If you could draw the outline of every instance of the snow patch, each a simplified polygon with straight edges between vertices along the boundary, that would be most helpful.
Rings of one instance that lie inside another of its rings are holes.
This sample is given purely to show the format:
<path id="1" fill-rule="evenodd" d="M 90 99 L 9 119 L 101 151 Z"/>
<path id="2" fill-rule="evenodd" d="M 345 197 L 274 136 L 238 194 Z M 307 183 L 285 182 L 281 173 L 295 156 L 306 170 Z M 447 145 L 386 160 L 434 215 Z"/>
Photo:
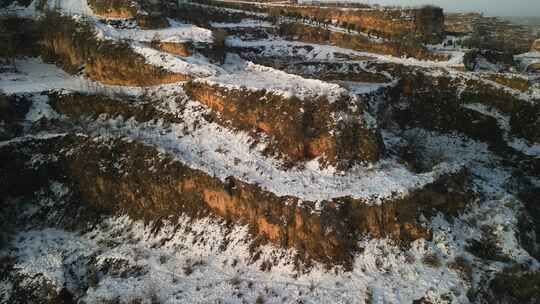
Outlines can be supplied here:
<path id="1" fill-rule="evenodd" d="M 31 122 L 35 122 L 41 120 L 42 118 L 51 119 L 56 119 L 60 117 L 60 115 L 52 109 L 48 102 L 48 95 L 37 95 L 32 97 L 32 103 L 28 113 L 26 115 L 25 120 Z"/>
<path id="2" fill-rule="evenodd" d="M 223 67 L 228 72 L 201 80 L 207 83 L 225 87 L 236 88 L 234 89 L 244 88 L 256 90 L 265 90 L 282 96 L 286 98 L 297 97 L 301 99 L 321 97 L 327 97 L 329 102 L 333 102 L 338 99 L 348 94 L 348 91 L 336 84 L 329 83 L 318 80 L 308 79 L 298 76 L 290 74 L 268 67 L 241 60 L 237 55 L 229 54 Z"/>
<path id="3" fill-rule="evenodd" d="M 203 28 L 190 24 L 181 23 L 172 19 L 168 19 L 170 26 L 166 28 L 161 29 L 143 30 L 138 28 L 134 29 L 117 29 L 110 25 L 100 22 L 96 22 L 95 24 L 99 37 L 106 39 L 121 40 L 129 40 L 141 42 L 150 42 L 156 38 L 163 42 L 178 43 L 188 42 L 203 43 L 212 43 L 214 39 L 211 30 Z"/>

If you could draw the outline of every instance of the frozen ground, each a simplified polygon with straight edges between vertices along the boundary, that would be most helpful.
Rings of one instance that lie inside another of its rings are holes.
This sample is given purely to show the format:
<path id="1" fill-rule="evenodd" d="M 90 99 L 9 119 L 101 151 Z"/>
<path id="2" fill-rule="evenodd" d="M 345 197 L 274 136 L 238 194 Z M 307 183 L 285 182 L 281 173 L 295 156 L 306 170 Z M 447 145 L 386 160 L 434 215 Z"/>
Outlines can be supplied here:
<path id="1" fill-rule="evenodd" d="M 290 74 L 268 67 L 255 64 L 242 60 L 236 55 L 229 55 L 225 63 L 222 67 L 228 73 L 223 73 L 217 76 L 206 78 L 201 81 L 211 84 L 238 89 L 245 88 L 255 90 L 265 90 L 287 98 L 295 96 L 301 99 L 309 98 L 326 97 L 329 102 L 333 102 L 341 97 L 349 95 L 347 91 L 338 85 L 314 79 L 308 79 L 298 76 Z"/>
<path id="2" fill-rule="evenodd" d="M 127 29 L 118 29 L 110 25 L 100 22 L 96 22 L 96 26 L 98 33 L 98 37 L 117 40 L 131 40 L 141 42 L 150 42 L 154 39 L 158 39 L 163 42 L 178 43 L 186 42 L 203 43 L 213 43 L 213 37 L 212 32 L 208 29 L 203 28 L 190 24 L 181 23 L 172 19 L 168 19 L 170 26 L 162 29 L 148 30 L 144 30 L 139 28 Z"/>
<path id="3" fill-rule="evenodd" d="M 433 61 L 421 60 L 413 58 L 402 58 L 372 53 L 356 51 L 329 45 L 321 45 L 294 41 L 290 41 L 279 39 L 261 40 L 247 41 L 237 37 L 229 36 L 226 41 L 227 45 L 231 47 L 248 48 L 261 48 L 260 56 L 282 56 L 291 54 L 309 57 L 319 60 L 339 60 L 335 54 L 342 54 L 359 57 L 371 57 L 382 62 L 389 62 L 422 67 L 440 67 L 451 68 L 462 64 L 463 56 L 462 52 L 453 52 L 451 58 L 447 61 Z"/>
<path id="4" fill-rule="evenodd" d="M 33 58 L 22 60 L 15 60 L 15 66 L 16 71 L 10 71 L 6 73 L 0 73 L 0 90 L 8 94 L 28 92 L 39 92 L 51 89 L 63 89 L 80 90 L 88 86 L 89 81 L 81 77 L 72 76 L 53 65 L 44 63 L 39 59 Z"/>
<path id="5" fill-rule="evenodd" d="M 527 155 L 532 156 L 540 157 L 540 144 L 531 142 L 525 139 L 513 136 L 510 135 L 510 117 L 500 112 L 493 108 L 488 107 L 483 104 L 476 103 L 472 104 L 467 104 L 463 106 L 467 108 L 474 110 L 480 113 L 485 115 L 490 116 L 496 119 L 500 128 L 503 132 L 503 136 L 509 146 Z"/>
<path id="6" fill-rule="evenodd" d="M 208 110 L 198 102 L 188 101 L 184 110 L 178 111 L 177 98 L 185 95 L 179 85 L 151 87 L 143 93 L 153 95 L 158 94 L 164 98 L 165 107 L 182 118 L 185 123 L 179 124 L 163 125 L 159 122 L 140 123 L 120 117 L 100 119 L 88 125 L 88 130 L 98 135 L 105 136 L 126 137 L 142 141 L 174 155 L 182 162 L 193 168 L 199 169 L 223 180 L 230 176 L 234 176 L 246 182 L 259 185 L 263 188 L 278 195 L 293 195 L 305 200 L 318 201 L 349 195 L 355 198 L 362 198 L 371 204 L 380 204 L 390 197 L 394 198 L 406 195 L 410 190 L 432 182 L 442 174 L 458 170 L 464 163 L 441 164 L 431 172 L 418 174 L 412 173 L 403 165 L 391 159 L 384 160 L 371 167 L 359 166 L 346 172 L 337 172 L 332 168 L 320 168 L 317 159 L 307 163 L 303 169 L 285 170 L 279 160 L 263 155 L 264 143 L 252 148 L 253 138 L 244 132 L 234 132 L 215 123 L 207 122 L 203 114 Z M 57 78 L 58 68 L 31 60 L 33 71 L 27 69 L 26 73 L 41 75 L 40 85 L 34 88 L 34 82 L 23 82 L 17 85 L 17 91 L 7 83 L 0 82 L 0 90 L 8 92 L 35 92 L 51 89 L 68 88 L 74 91 L 89 92 L 88 87 L 96 90 L 91 92 L 108 92 L 108 87 L 100 88 L 78 83 L 69 88 L 72 79 L 64 73 L 62 78 Z M 138 90 L 132 89 L 129 94 L 138 94 Z M 115 88 L 110 88 L 113 93 Z"/>
<path id="7" fill-rule="evenodd" d="M 17 72 L 0 73 L 0 91 L 8 93 L 35 93 L 51 89 L 67 89 L 80 92 L 139 95 L 144 94 L 161 99 L 160 108 L 178 115 L 185 122 L 169 125 L 160 121 L 141 123 L 125 117 L 101 117 L 96 120 L 84 120 L 76 131 L 83 131 L 104 140 L 110 137 L 141 141 L 173 156 L 193 168 L 200 169 L 223 180 L 231 175 L 280 195 L 293 195 L 306 200 L 318 201 L 346 195 L 369 199 L 369 203 L 380 204 L 388 196 L 402 196 L 412 189 L 433 181 L 438 175 L 465 167 L 471 172 L 474 188 L 480 197 L 455 218 L 439 214 L 423 223 L 434 231 L 432 240 L 417 240 L 406 249 L 384 239 L 364 239 L 359 244 L 362 250 L 355 255 L 352 271 L 346 272 L 340 266 L 329 269 L 317 264 L 308 269 L 297 269 L 293 263 L 295 251 L 262 246 L 260 259 L 253 260 L 247 227 L 227 224 L 215 219 L 192 220 L 181 216 L 178 222 L 167 223 L 158 231 L 126 217 L 104 218 L 99 224 L 83 232 L 33 225 L 19 231 L 8 247 L 0 250 L 0 258 L 15 258 L 14 273 L 25 274 L 27 291 L 33 290 L 33 283 L 44 278 L 59 288 L 66 287 L 84 302 L 91 304 L 119 299 L 125 303 L 153 299 L 163 303 L 409 303 L 422 297 L 434 303 L 470 303 L 466 290 L 485 288 L 493 274 L 510 265 L 513 260 L 535 270 L 540 266 L 518 243 L 518 226 L 523 204 L 507 190 L 514 181 L 513 168 L 505 167 L 506 160 L 490 152 L 486 144 L 453 135 L 447 135 L 415 129 L 399 134 L 383 131 L 384 139 L 388 147 L 399 145 L 402 138 L 413 138 L 420 157 L 427 161 L 437 160 L 433 172 L 415 174 L 393 159 L 386 159 L 370 167 L 358 167 L 346 172 L 320 168 L 316 160 L 306 164 L 305 168 L 282 169 L 278 160 L 262 155 L 263 145 L 252 147 L 253 139 L 245 133 L 232 131 L 204 119 L 206 108 L 197 102 L 183 99 L 184 93 L 178 83 L 147 88 L 125 88 L 100 85 L 78 76 L 72 76 L 37 59 L 16 60 Z M 185 72 L 226 85 L 274 89 L 286 95 L 317 96 L 324 95 L 337 96 L 347 88 L 360 95 L 379 90 L 383 84 L 346 83 L 342 86 L 295 76 L 233 58 L 223 66 L 217 66 L 198 56 L 182 58 L 148 48 L 143 43 L 151 33 L 130 30 L 106 34 L 112 39 L 132 36 L 135 51 L 144 55 L 149 63 L 177 72 Z M 340 60 L 336 53 L 375 58 L 375 60 L 449 70 L 461 60 L 459 52 L 449 62 L 429 62 L 356 52 L 334 47 L 276 40 L 248 42 L 233 37 L 226 42 L 231 46 L 252 47 L 263 46 L 261 55 L 301 55 L 314 60 Z M 18 216 L 29 217 L 43 207 L 52 218 L 71 191 L 66 186 L 53 181 L 42 200 L 32 203 Z M 490 260 L 473 255 L 467 248 L 470 240 L 483 241 L 488 226 L 496 245 L 508 260 Z M 46 97 L 37 95 L 26 120 L 29 124 L 42 118 L 63 119 L 48 106 Z M 112 263 L 129 272 L 125 277 L 108 270 L 84 291 L 80 289 L 80 282 L 89 279 L 90 267 L 105 269 Z M 59 2 L 64 11 L 90 16 L 85 0 L 64 0 Z M 509 145 L 532 156 L 539 156 L 539 145 L 506 136 Z M 502 130 L 508 131 L 508 117 L 478 104 L 467 107 L 496 118 Z M 50 133 L 28 135 L 0 143 L 0 147 L 29 139 L 61 136 L 65 133 Z M 13 289 L 12 281 L 0 279 L 0 303 L 4 303 Z M 471 267 L 471 276 L 457 269 L 454 264 L 458 260 Z M 512 92 L 528 99 L 535 95 Z M 176 25 L 177 30 L 190 26 Z"/>
<path id="8" fill-rule="evenodd" d="M 233 23 L 229 22 L 230 23 L 224 22 L 213 22 L 212 21 L 211 26 L 217 28 L 266 28 L 277 27 L 269 22 L 253 19 L 245 19 L 240 22 Z"/>
<path id="9" fill-rule="evenodd" d="M 486 226 L 491 227 L 504 254 L 519 262 L 530 263 L 532 269 L 538 269 L 538 264 L 517 244 L 516 233 L 520 202 L 502 188 L 511 176 L 509 171 L 489 167 L 498 160 L 478 144 L 465 139 L 417 130 L 424 153 L 438 153 L 443 145 L 446 158 L 473 157 L 470 167 L 476 178 L 475 186 L 486 195 L 484 199 L 469 206 L 464 214 L 450 222 L 442 215 L 435 217 L 429 225 L 433 228 L 433 241 L 418 240 L 405 250 L 384 239 L 366 239 L 360 242 L 363 252 L 356 254 L 352 272 L 346 272 L 339 267 L 328 269 L 316 263 L 310 270 L 298 271 L 294 266 L 293 251 L 286 251 L 266 246 L 262 247 L 260 260 L 252 260 L 246 226 L 227 226 L 218 220 L 205 219 L 193 221 L 187 218 L 180 218 L 178 222 L 166 224 L 156 233 L 151 227 L 124 217 L 106 219 L 89 231 L 80 234 L 56 229 L 30 230 L 18 233 L 9 250 L 0 251 L 0 255 L 16 258 L 15 271 L 29 275 L 28 284 L 42 275 L 56 285 L 71 288 L 87 303 L 98 303 L 117 298 L 125 302 L 136 299 L 156 299 L 163 303 L 205 303 L 212 302 L 235 303 L 252 303 L 261 299 L 266 303 L 395 303 L 409 303 L 423 297 L 435 303 L 469 303 L 466 290 L 472 287 L 480 288 L 493 272 L 506 266 L 507 262 L 482 260 L 465 250 L 468 240 L 481 240 Z M 107 270 L 112 263 L 131 274 L 126 279 L 111 272 L 106 272 L 85 292 L 77 291 L 74 277 L 84 280 L 89 266 Z M 49 191 L 53 193 L 52 200 L 60 204 L 68 194 L 70 189 L 53 181 Z M 472 277 L 452 266 L 457 259 L 471 266 Z M 9 294 L 9 282 L 1 282 L 0 294 Z M 44 206 L 50 204 L 50 198 L 36 204 Z M 272 265 L 271 270 L 263 270 L 267 262 Z M 30 208 L 27 217 L 38 209 Z"/>
<path id="10" fill-rule="evenodd" d="M 147 63 L 163 68 L 171 72 L 178 73 L 196 78 L 203 78 L 213 76 L 220 72 L 224 72 L 221 68 L 211 63 L 204 57 L 199 55 L 195 55 L 188 57 L 183 57 L 160 51 L 140 43 L 133 43 L 132 48 L 135 52 L 143 56 Z"/>
<path id="11" fill-rule="evenodd" d="M 434 181 L 441 175 L 459 170 L 463 163 L 441 164 L 431 172 L 418 174 L 414 174 L 403 165 L 393 160 L 384 160 L 371 167 L 357 167 L 343 173 L 336 172 L 330 168 L 321 169 L 316 160 L 307 163 L 304 169 L 283 169 L 278 161 L 263 155 L 261 146 L 250 148 L 253 140 L 248 134 L 233 132 L 213 123 L 204 123 L 199 113 L 188 113 L 184 116 L 187 125 L 175 124 L 166 127 L 149 123 L 141 124 L 131 120 L 113 119 L 97 122 L 88 127 L 97 135 L 120 137 L 126 137 L 147 143 L 171 154 L 190 167 L 198 169 L 224 180 L 229 176 L 234 176 L 248 183 L 257 184 L 262 188 L 278 195 L 293 195 L 304 200 L 321 201 L 344 196 L 365 199 L 367 204 L 382 204 L 386 199 L 402 197 L 412 190 Z M 201 126 L 193 130 L 191 123 L 196 121 Z M 201 106 L 196 103 L 188 106 L 195 109 Z"/>

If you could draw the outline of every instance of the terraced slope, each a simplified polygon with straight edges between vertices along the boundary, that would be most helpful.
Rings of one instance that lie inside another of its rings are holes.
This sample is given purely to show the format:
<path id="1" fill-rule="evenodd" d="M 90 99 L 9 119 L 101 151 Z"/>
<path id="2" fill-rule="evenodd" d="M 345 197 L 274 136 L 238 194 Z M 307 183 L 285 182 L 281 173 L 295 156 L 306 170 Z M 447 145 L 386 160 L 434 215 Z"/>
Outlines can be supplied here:
<path id="1" fill-rule="evenodd" d="M 222 303 L 533 303 L 540 297 L 537 289 L 540 221 L 537 203 L 540 169 L 539 86 L 530 74 L 463 71 L 466 49 L 447 44 L 421 46 L 436 57 L 407 58 L 337 46 L 324 39 L 296 41 L 276 30 L 272 17 L 242 6 L 232 9 L 220 4 L 191 3 L 193 17 L 172 3 L 141 2 L 136 11 L 124 15 L 124 2 L 59 1 L 55 13 L 38 9 L 55 4 L 10 5 L 9 12 L 19 14 L 9 22 L 24 24 L 24 36 L 37 38 L 21 55 L 45 54 L 40 58 L 9 55 L 0 64 L 0 271 L 0 303 Z M 16 35 L 6 35 L 7 42 L 17 44 Z M 36 30 L 35 24 L 51 29 L 45 33 Z M 175 6 L 168 14 L 159 8 Z"/>

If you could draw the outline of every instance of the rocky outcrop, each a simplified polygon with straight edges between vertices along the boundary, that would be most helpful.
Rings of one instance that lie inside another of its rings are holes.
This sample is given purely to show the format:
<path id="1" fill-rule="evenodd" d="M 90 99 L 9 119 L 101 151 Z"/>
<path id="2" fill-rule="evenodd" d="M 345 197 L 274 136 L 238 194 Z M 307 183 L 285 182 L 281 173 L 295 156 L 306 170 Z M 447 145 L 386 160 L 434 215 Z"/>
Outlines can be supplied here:
<path id="1" fill-rule="evenodd" d="M 383 8 L 379 9 L 375 8 L 363 9 L 347 9 L 331 8 L 315 6 L 284 6 L 285 14 L 290 13 L 298 14 L 303 17 L 312 18 L 323 21 L 326 20 L 335 20 L 342 24 L 354 24 L 356 30 L 367 33 L 371 33 L 388 38 L 392 38 L 406 36 L 412 34 L 425 42 L 430 42 L 435 43 L 441 41 L 444 35 L 444 14 L 441 8 L 428 6 L 417 9 L 387 9 Z"/>
<path id="2" fill-rule="evenodd" d="M 380 136 L 368 127 L 369 123 L 363 108 L 354 109 L 363 105 L 350 100 L 351 96 L 344 95 L 338 100 L 332 102 L 328 101 L 326 96 L 304 100 L 295 97 L 287 98 L 274 93 L 263 90 L 251 90 L 239 88 L 229 88 L 207 83 L 203 81 L 196 81 L 186 84 L 185 91 L 192 99 L 197 100 L 206 105 L 216 113 L 216 118 L 224 124 L 229 124 L 234 128 L 255 134 L 260 133 L 270 136 L 267 148 L 268 153 L 281 157 L 291 166 L 319 157 L 322 164 L 346 168 L 360 162 L 374 162 L 379 159 L 384 149 Z M 348 119 L 338 119 L 347 115 Z"/>
<path id="3" fill-rule="evenodd" d="M 318 27 L 296 23 L 283 23 L 279 29 L 279 34 L 286 39 L 297 40 L 310 43 L 329 44 L 358 51 L 362 51 L 383 54 L 391 55 L 399 57 L 406 56 L 422 59 L 443 60 L 447 58 L 444 56 L 431 53 L 424 48 L 420 43 L 416 43 L 413 39 L 407 39 L 392 41 L 376 42 L 362 35 L 355 35 L 326 29 L 322 27 Z"/>
<path id="4" fill-rule="evenodd" d="M 192 169 L 168 156 L 140 143 L 120 140 L 107 140 L 79 135 L 68 135 L 41 139 L 37 138 L 13 142 L 0 147 L 0 157 L 12 160 L 1 164 L 0 193 L 4 196 L 30 193 L 53 179 L 69 184 L 81 199 L 96 209 L 117 214 L 129 214 L 132 218 L 154 221 L 185 215 L 195 218 L 216 216 L 235 222 L 249 225 L 252 235 L 262 243 L 269 242 L 280 246 L 296 248 L 303 259 L 312 259 L 330 264 L 338 263 L 350 267 L 359 237 L 368 234 L 375 237 L 388 237 L 406 243 L 419 238 L 429 238 L 431 233 L 418 222 L 419 214 L 430 215 L 434 209 L 450 214 L 458 212 L 471 197 L 466 191 L 467 177 L 465 172 L 443 176 L 434 182 L 418 189 L 413 189 L 405 198 L 389 198 L 381 205 L 371 205 L 366 201 L 344 197 L 322 202 L 318 204 L 288 196 L 281 197 L 233 177 L 222 181 L 198 170 Z M 34 155 L 41 155 L 40 161 L 34 161 Z"/>
<path id="5" fill-rule="evenodd" d="M 348 29 L 352 28 L 358 31 L 376 35 L 386 38 L 406 37 L 416 38 L 423 42 L 436 43 L 441 42 L 444 37 L 444 15 L 442 9 L 434 6 L 426 6 L 414 9 L 369 7 L 365 8 L 334 7 L 319 5 L 279 5 L 279 7 L 257 3 L 204 0 L 197 0 L 197 2 L 219 7 L 224 7 L 266 13 L 271 17 L 287 17 L 291 19 L 297 19 L 314 20 L 319 23 L 324 24 L 333 23 Z"/>
<path id="6" fill-rule="evenodd" d="M 491 76 L 485 75 L 490 81 L 470 77 L 464 78 L 426 73 L 419 71 L 408 71 L 401 74 L 401 80 L 390 95 L 394 96 L 396 103 L 404 102 L 401 106 L 394 108 L 395 120 L 404 124 L 414 125 L 445 132 L 456 131 L 489 143 L 495 148 L 504 148 L 503 131 L 499 123 L 494 117 L 469 108 L 468 105 L 479 104 L 496 110 L 509 118 L 511 134 L 534 142 L 538 142 L 540 132 L 537 116 L 539 109 L 538 103 L 521 98 L 518 93 L 489 82 L 494 81 L 501 83 L 506 82 L 517 88 L 524 88 L 524 83 L 517 79 L 495 79 Z"/>
<path id="7" fill-rule="evenodd" d="M 151 14 L 147 14 L 145 15 L 139 15 L 136 17 L 137 25 L 141 28 L 146 30 L 151 29 L 157 29 L 166 28 L 170 26 L 168 19 L 161 15 Z"/>
<path id="8" fill-rule="evenodd" d="M 127 43 L 117 43 L 106 40 L 98 40 L 95 36 L 92 26 L 85 23 L 79 23 L 73 19 L 54 12 L 48 12 L 41 22 L 49 31 L 45 32 L 42 39 L 44 59 L 60 64 L 64 70 L 75 73 L 84 68 L 84 72 L 89 78 L 110 85 L 145 86 L 189 80 L 190 76 L 169 72 L 161 68 L 148 64 L 142 56 L 134 52 Z"/>

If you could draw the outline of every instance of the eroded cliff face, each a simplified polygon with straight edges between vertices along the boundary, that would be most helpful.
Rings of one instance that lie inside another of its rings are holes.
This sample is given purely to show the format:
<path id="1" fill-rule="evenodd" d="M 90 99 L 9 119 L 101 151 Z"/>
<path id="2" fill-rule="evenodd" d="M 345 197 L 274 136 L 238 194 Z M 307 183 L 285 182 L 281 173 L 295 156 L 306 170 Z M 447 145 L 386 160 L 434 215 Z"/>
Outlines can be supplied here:
<path id="1" fill-rule="evenodd" d="M 524 53 L 530 50 L 532 44 L 535 38 L 530 28 L 516 24 L 498 17 L 487 17 L 477 13 L 452 13 L 446 15 L 445 30 L 450 34 L 460 36 L 464 36 L 463 42 L 463 46 L 472 49 L 478 49 L 495 51 L 505 53 L 512 55 Z"/>
<path id="2" fill-rule="evenodd" d="M 305 17 L 311 17 L 320 20 L 335 20 L 341 23 L 356 24 L 356 30 L 363 32 L 376 34 L 388 38 L 402 37 L 412 34 L 425 42 L 430 42 L 435 43 L 441 41 L 444 35 L 444 16 L 442 8 L 432 7 L 428 7 L 417 9 L 340 9 L 311 6 L 287 6 L 283 9 L 287 12 L 293 12 Z"/>
<path id="3" fill-rule="evenodd" d="M 135 54 L 126 46 L 113 46 L 110 52 L 106 51 L 95 57 L 85 65 L 85 73 L 91 79 L 110 85 L 135 86 L 148 86 L 171 83 L 189 80 L 191 77 L 187 75 L 169 72 L 163 69 L 146 63 L 144 58 Z"/>
<path id="4" fill-rule="evenodd" d="M 539 256 L 540 214 L 537 202 L 540 159 L 510 145 L 512 139 L 540 143 L 540 111 L 535 84 L 515 74 L 455 72 L 448 62 L 418 61 L 356 52 L 314 44 L 329 43 L 353 49 L 398 55 L 431 56 L 416 45 L 382 43 L 324 29 L 299 24 L 270 30 L 266 17 L 228 11 L 198 22 L 209 27 L 210 20 L 241 22 L 228 31 L 247 43 L 257 41 L 265 46 L 226 48 L 225 34 L 213 29 L 215 41 L 193 39 L 193 43 L 141 42 L 146 58 L 158 53 L 150 47 L 178 56 L 161 55 L 172 65 L 186 63 L 211 73 L 185 84 L 142 88 L 125 88 L 127 95 L 105 86 L 100 95 L 85 95 L 89 87 L 65 86 L 79 92 L 30 88 L 25 74 L 1 63 L 0 72 L 14 81 L 0 78 L 1 84 L 19 84 L 20 94 L 0 97 L 0 160 L 0 214 L 0 247 L 9 242 L 9 258 L 0 257 L 0 302 L 92 303 L 190 301 L 218 293 L 216 302 L 259 302 L 263 293 L 272 301 L 371 302 L 382 293 L 389 302 L 480 302 L 477 287 L 495 291 L 491 302 L 527 301 L 537 295 L 531 274 L 501 272 L 511 262 L 528 271 Z M 47 57 L 65 69 L 110 84 L 145 86 L 189 79 L 150 66 L 126 44 L 102 44 L 58 19 L 46 40 Z M 418 32 L 437 32 L 429 21 L 437 18 L 437 12 L 413 10 L 405 19 L 422 20 Z M 233 50 L 266 66 L 248 69 L 240 58 L 221 62 L 225 52 Z M 139 28 L 163 28 L 166 18 L 137 17 Z M 365 17 L 372 26 L 398 32 L 410 26 L 396 19 L 396 28 Z M 37 60 L 31 62 L 34 69 L 62 72 Z M 131 29 L 134 20 L 116 20 L 115 26 Z M 281 31 L 281 36 L 307 43 L 285 42 L 272 38 Z M 50 270 L 31 267 L 44 259 Z M 310 282 L 336 273 L 333 281 Z M 528 289 L 524 293 L 509 282 L 517 281 Z M 191 27 L 170 22 L 174 31 Z M 191 19 L 204 18 L 206 12 L 199 12 Z M 286 278 L 267 288 L 277 277 Z M 386 298 L 390 289 L 396 298 Z"/>
<path id="5" fill-rule="evenodd" d="M 94 14 L 107 18 L 134 18 L 140 8 L 136 1 L 128 0 L 114 0 L 110 1 L 104 0 L 89 0 L 88 3 L 92 10 Z"/>
<path id="6" fill-rule="evenodd" d="M 371 205 L 365 201 L 344 197 L 318 204 L 293 197 L 279 197 L 258 187 L 231 177 L 221 181 L 201 171 L 191 169 L 170 157 L 140 143 L 121 140 L 110 140 L 80 135 L 68 135 L 45 139 L 30 139 L 0 147 L 0 155 L 13 161 L 2 163 L 2 184 L 0 191 L 5 197 L 31 193 L 52 180 L 56 180 L 70 184 L 80 198 L 101 213 L 126 214 L 133 218 L 153 221 L 187 215 L 193 218 L 216 216 L 238 223 L 249 225 L 252 235 L 263 244 L 269 242 L 279 246 L 296 248 L 301 258 L 307 260 L 313 259 L 330 265 L 338 263 L 350 267 L 359 237 L 367 234 L 377 237 L 388 237 L 406 243 L 419 238 L 430 238 L 430 232 L 419 223 L 420 214 L 430 215 L 433 210 L 443 210 L 449 214 L 457 212 L 471 199 L 467 191 L 467 176 L 465 172 L 444 176 L 433 183 L 412 191 L 404 198 L 389 199 L 381 205 Z M 40 161 L 36 163 L 34 155 L 41 155 Z"/>
<path id="7" fill-rule="evenodd" d="M 183 43 L 171 42 L 153 42 L 155 43 L 151 43 L 151 46 L 155 48 L 166 52 L 172 54 L 180 56 L 191 56 L 193 53 L 193 47 L 191 43 L 187 42 Z"/>
<path id="8" fill-rule="evenodd" d="M 350 100 L 350 96 L 342 96 L 339 100 L 332 102 L 328 101 L 326 97 L 311 98 L 304 100 L 294 97 L 288 98 L 262 90 L 253 90 L 228 88 L 201 82 L 192 82 L 185 86 L 186 93 L 193 99 L 201 102 L 213 110 L 216 114 L 216 119 L 225 125 L 229 124 L 235 128 L 255 134 L 260 132 L 270 137 L 268 141 L 267 152 L 285 159 L 290 166 L 320 157 L 320 161 L 324 164 L 345 168 L 349 167 L 358 162 L 376 162 L 381 156 L 384 148 L 380 135 L 370 128 L 361 103 L 355 104 Z M 339 120 L 340 116 L 349 118 Z"/>
<path id="9" fill-rule="evenodd" d="M 420 44 L 411 39 L 406 39 L 395 41 L 375 42 L 364 36 L 358 35 L 353 35 L 345 33 L 328 30 L 320 27 L 316 27 L 297 23 L 282 23 L 279 29 L 279 35 L 287 39 L 293 40 L 297 40 L 310 43 L 319 43 L 323 44 L 327 43 L 341 47 L 355 50 L 395 56 L 400 57 L 404 56 L 413 57 L 421 59 L 444 60 L 445 56 L 430 53 Z"/>
<path id="10" fill-rule="evenodd" d="M 188 75 L 173 73 L 147 63 L 144 57 L 134 52 L 127 43 L 117 43 L 105 40 L 98 40 L 91 25 L 84 23 L 80 23 L 71 18 L 55 12 L 48 12 L 41 22 L 41 25 L 51 29 L 44 32 L 42 38 L 43 44 L 42 51 L 46 60 L 54 62 L 66 70 L 73 73 L 83 70 L 89 78 L 110 85 L 139 86 L 146 86 L 183 81 L 190 79 Z"/>
<path id="11" fill-rule="evenodd" d="M 419 126 L 429 129 L 443 132 L 456 131 L 471 137 L 488 143 L 496 150 L 506 149 L 507 144 L 505 135 L 516 136 L 534 142 L 538 141 L 540 132 L 538 115 L 539 109 L 538 103 L 527 99 L 519 95 L 528 92 L 530 85 L 527 79 L 517 77 L 506 77 L 499 74 L 479 74 L 475 77 L 458 77 L 447 75 L 434 75 L 421 70 L 411 71 L 401 70 L 399 68 L 392 73 L 401 74 L 399 84 L 389 90 L 390 100 L 395 104 L 402 102 L 407 105 L 394 108 L 395 120 L 400 123 Z M 500 125 L 499 116 L 507 120 L 507 125 Z"/>

